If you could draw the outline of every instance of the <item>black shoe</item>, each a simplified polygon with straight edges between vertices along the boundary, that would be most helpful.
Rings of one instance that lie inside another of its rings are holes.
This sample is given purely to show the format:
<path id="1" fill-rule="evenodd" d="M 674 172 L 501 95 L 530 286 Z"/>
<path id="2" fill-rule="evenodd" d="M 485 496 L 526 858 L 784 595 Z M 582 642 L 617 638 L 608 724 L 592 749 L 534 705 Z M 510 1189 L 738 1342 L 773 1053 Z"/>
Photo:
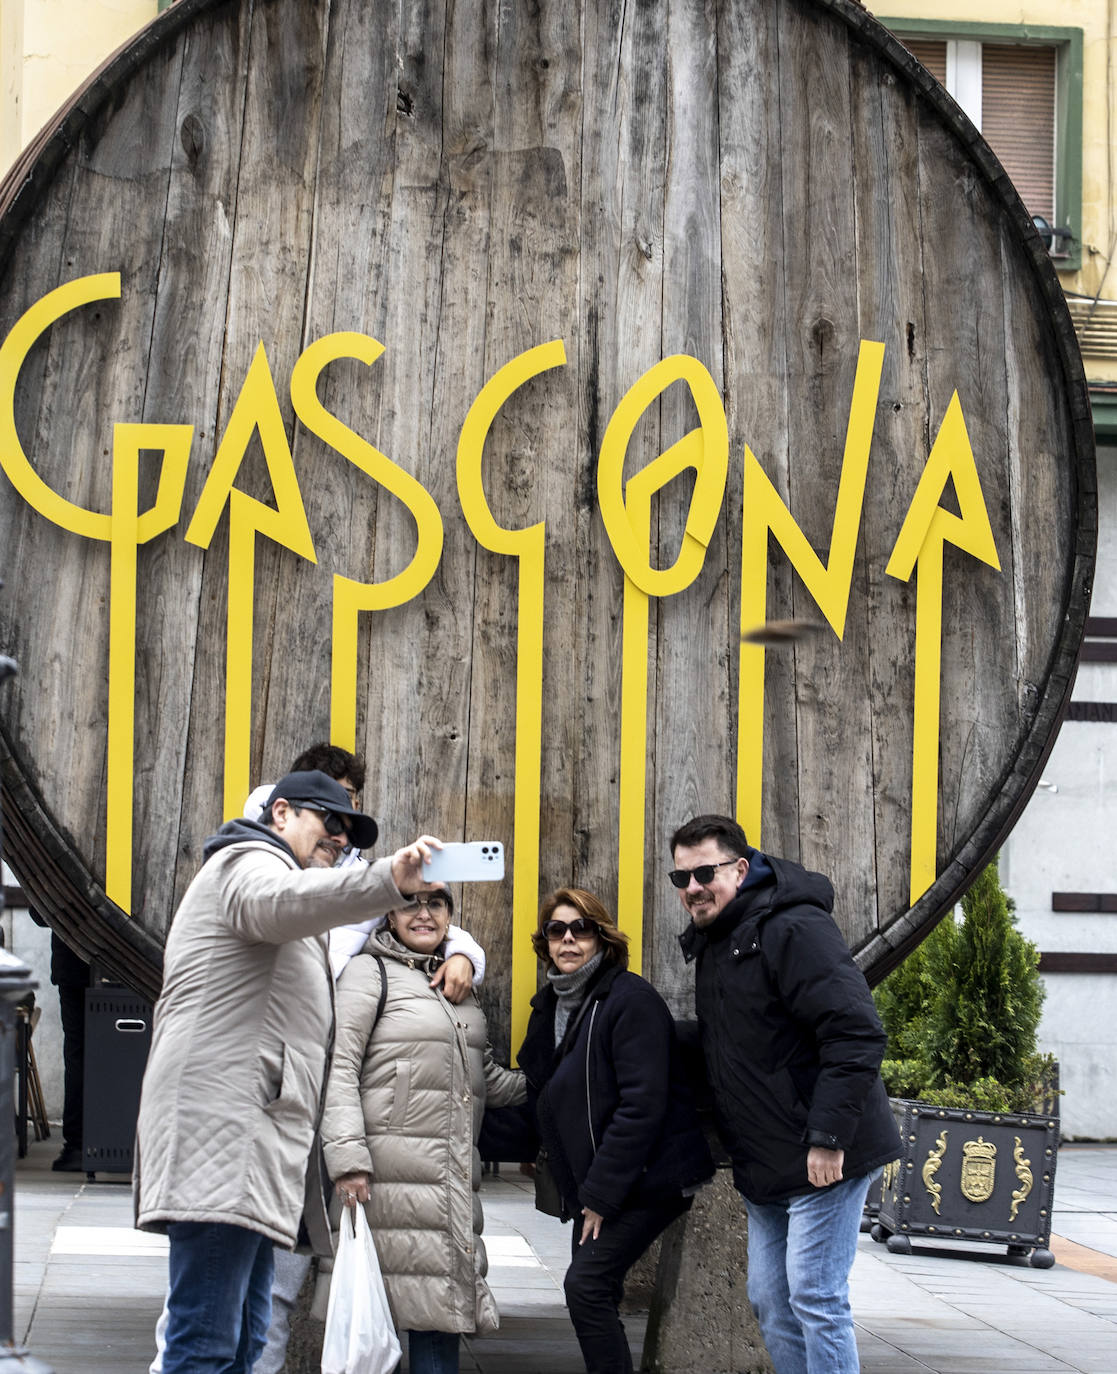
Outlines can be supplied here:
<path id="1" fill-rule="evenodd" d="M 83 1172 L 83 1151 L 81 1147 L 69 1145 L 64 1145 L 62 1151 L 52 1163 L 51 1167 L 53 1171 L 68 1172 Z"/>

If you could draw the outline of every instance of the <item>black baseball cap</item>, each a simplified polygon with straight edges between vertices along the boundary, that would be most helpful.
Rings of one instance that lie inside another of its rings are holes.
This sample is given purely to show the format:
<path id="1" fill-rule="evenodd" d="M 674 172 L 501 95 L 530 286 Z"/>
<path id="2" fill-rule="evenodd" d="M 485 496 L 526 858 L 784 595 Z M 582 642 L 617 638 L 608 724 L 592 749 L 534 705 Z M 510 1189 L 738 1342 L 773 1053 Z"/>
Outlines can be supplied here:
<path id="1" fill-rule="evenodd" d="M 302 804 L 319 808 L 348 818 L 352 842 L 359 850 L 373 846 L 377 838 L 378 826 L 374 819 L 353 809 L 348 796 L 339 782 L 320 770 L 290 772 L 276 784 L 265 805 L 269 807 L 277 800 L 283 799 L 294 805 Z"/>

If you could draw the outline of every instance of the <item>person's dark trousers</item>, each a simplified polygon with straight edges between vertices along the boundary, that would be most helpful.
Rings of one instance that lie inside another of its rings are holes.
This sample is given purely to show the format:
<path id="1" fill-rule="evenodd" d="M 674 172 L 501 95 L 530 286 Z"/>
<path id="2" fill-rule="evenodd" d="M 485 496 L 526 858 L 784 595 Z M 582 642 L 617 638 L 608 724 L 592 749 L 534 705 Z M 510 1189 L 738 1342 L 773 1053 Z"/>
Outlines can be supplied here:
<path id="1" fill-rule="evenodd" d="M 632 1374 L 632 1356 L 618 1308 L 623 1295 L 625 1274 L 652 1242 L 672 1222 L 689 1209 L 692 1199 L 679 1196 L 652 1207 L 634 1207 L 603 1223 L 599 1237 L 579 1244 L 584 1222 L 580 1214 L 573 1218 L 572 1261 L 564 1280 L 567 1304 L 588 1374 Z"/>
<path id="2" fill-rule="evenodd" d="M 408 1329 L 408 1349 L 410 1374 L 458 1374 L 460 1366 L 460 1338 L 458 1333 Z"/>
<path id="3" fill-rule="evenodd" d="M 63 1146 L 67 1150 L 81 1151 L 83 1139 L 84 1083 L 84 1045 L 86 985 L 66 983 L 58 985 L 58 993 L 63 1040 L 64 1091 L 62 1121 Z"/>
<path id="4" fill-rule="evenodd" d="M 91 979 L 90 966 L 69 948 L 57 934 L 51 933 L 51 981 L 57 988 L 63 1037 L 64 1092 L 62 1119 L 63 1135 L 63 1150 L 51 1166 L 56 1170 L 80 1171 L 82 1164 L 84 1086 L 85 999 Z"/>
<path id="5" fill-rule="evenodd" d="M 170 1244 L 169 1265 L 168 1322 L 162 1368 L 163 1374 L 249 1374 L 263 1350 L 270 1319 L 273 1263 L 272 1240 L 257 1232 L 229 1224 L 178 1222 L 167 1225 Z"/>

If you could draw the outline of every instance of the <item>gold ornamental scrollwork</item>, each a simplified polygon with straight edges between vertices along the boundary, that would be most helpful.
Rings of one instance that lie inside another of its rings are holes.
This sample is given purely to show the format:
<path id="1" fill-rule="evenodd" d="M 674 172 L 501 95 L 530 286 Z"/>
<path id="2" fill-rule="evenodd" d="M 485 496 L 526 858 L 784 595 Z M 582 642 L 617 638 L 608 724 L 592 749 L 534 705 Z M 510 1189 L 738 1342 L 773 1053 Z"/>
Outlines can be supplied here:
<path id="1" fill-rule="evenodd" d="M 989 1200 L 994 1190 L 995 1178 L 996 1145 L 980 1136 L 975 1140 L 964 1142 L 960 1186 L 963 1194 L 970 1202 L 979 1203 Z"/>
<path id="2" fill-rule="evenodd" d="M 921 1170 L 923 1183 L 931 1199 L 931 1205 L 936 1214 L 940 1212 L 942 1185 L 934 1180 L 934 1176 L 940 1168 L 946 1151 L 948 1131 L 944 1128 L 938 1137 L 935 1149 L 930 1150 Z"/>
<path id="3" fill-rule="evenodd" d="M 1021 1186 L 1013 1192 L 1009 1221 L 1015 1221 L 1019 1207 L 1027 1198 L 1032 1188 L 1034 1180 L 1030 1165 L 1030 1160 L 1024 1158 L 1021 1137 L 1014 1137 L 1015 1142 L 1013 1154 L 1016 1175 Z"/>
<path id="4" fill-rule="evenodd" d="M 894 1183 L 899 1169 L 900 1161 L 894 1160 L 884 1165 L 882 1177 L 882 1189 L 885 1194 L 891 1192 Z"/>

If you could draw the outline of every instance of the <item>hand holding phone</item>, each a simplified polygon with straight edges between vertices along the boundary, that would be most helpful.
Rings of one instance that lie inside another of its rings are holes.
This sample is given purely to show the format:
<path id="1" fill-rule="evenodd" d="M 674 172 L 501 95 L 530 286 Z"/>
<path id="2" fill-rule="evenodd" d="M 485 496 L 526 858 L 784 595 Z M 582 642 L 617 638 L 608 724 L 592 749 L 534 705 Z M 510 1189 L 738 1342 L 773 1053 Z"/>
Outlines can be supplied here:
<path id="1" fill-rule="evenodd" d="M 504 849 L 500 841 L 476 841 L 460 843 L 445 843 L 441 849 L 434 850 L 422 866 L 423 879 L 427 881 L 456 882 L 498 881 L 504 878 Z"/>

